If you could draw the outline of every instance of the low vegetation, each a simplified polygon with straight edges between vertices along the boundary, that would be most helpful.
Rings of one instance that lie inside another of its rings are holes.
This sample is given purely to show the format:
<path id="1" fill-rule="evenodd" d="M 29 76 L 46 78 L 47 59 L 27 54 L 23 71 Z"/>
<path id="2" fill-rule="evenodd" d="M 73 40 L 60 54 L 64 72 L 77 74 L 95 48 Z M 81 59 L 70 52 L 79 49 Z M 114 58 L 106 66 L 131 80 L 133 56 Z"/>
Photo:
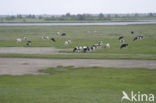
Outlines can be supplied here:
<path id="1" fill-rule="evenodd" d="M 119 103 L 121 102 L 122 92 L 123 90 L 127 92 L 129 95 L 130 91 L 132 91 L 136 92 L 141 91 L 141 93 L 151 93 L 155 95 L 156 95 L 156 79 L 155 74 L 156 76 L 156 70 L 152 70 L 141 68 L 133 68 L 129 69 L 125 68 L 114 68 L 92 67 L 74 67 L 70 66 L 66 67 L 59 66 L 55 68 L 50 68 L 40 71 L 46 73 L 45 75 L 29 75 L 17 76 L 1 75 L 0 78 L 0 103 L 56 103 L 110 103 Z M 128 101 L 124 100 L 123 102 L 125 103 L 129 103 Z M 137 102 L 140 103 L 142 102 Z"/>
<path id="2" fill-rule="evenodd" d="M 78 53 L 74 54 L 58 54 L 60 55 L 54 54 L 50 55 L 46 54 L 0 54 L 0 57 L 7 58 L 13 57 L 14 58 L 44 58 L 59 59 L 130 59 L 145 60 L 156 60 L 156 55 L 149 54 L 145 55 L 147 54 L 105 54 L 89 53 L 86 54 L 82 53 L 80 54 Z"/>

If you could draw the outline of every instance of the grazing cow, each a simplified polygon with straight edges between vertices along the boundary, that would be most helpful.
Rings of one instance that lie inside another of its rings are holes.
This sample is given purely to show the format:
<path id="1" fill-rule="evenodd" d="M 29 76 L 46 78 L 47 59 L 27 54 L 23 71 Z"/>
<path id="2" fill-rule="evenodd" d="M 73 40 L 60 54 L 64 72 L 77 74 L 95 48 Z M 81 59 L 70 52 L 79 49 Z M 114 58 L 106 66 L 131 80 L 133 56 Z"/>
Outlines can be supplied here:
<path id="1" fill-rule="evenodd" d="M 128 47 L 128 44 L 123 44 L 120 46 L 120 50 L 121 49 L 125 47 Z"/>
<path id="2" fill-rule="evenodd" d="M 28 40 L 28 37 L 24 36 L 23 38 L 24 40 Z"/>
<path id="3" fill-rule="evenodd" d="M 64 45 L 67 45 L 73 42 L 70 40 L 68 40 L 64 42 Z"/>
<path id="4" fill-rule="evenodd" d="M 102 46 L 103 45 L 103 41 L 101 41 L 97 44 L 92 45 L 92 47 L 97 48 Z"/>
<path id="5" fill-rule="evenodd" d="M 84 53 L 88 52 L 86 51 L 91 51 L 91 48 L 87 46 L 84 46 L 83 49 Z"/>
<path id="6" fill-rule="evenodd" d="M 134 37 L 133 41 L 139 40 L 138 37 Z"/>
<path id="7" fill-rule="evenodd" d="M 83 52 L 86 53 L 87 51 L 91 51 L 91 48 L 87 46 L 82 46 L 84 47 L 78 46 L 74 48 L 73 51 L 74 52 L 78 51 L 79 53 L 83 48 Z"/>
<path id="8" fill-rule="evenodd" d="M 86 46 L 81 47 L 84 49 L 85 48 L 87 48 L 87 46 Z"/>
<path id="9" fill-rule="evenodd" d="M 98 48 L 98 44 L 95 44 L 91 47 Z"/>
<path id="10" fill-rule="evenodd" d="M 96 49 L 94 46 L 92 46 L 90 47 L 92 51 Z"/>
<path id="11" fill-rule="evenodd" d="M 66 33 L 62 33 L 61 36 L 66 36 Z"/>
<path id="12" fill-rule="evenodd" d="M 79 51 L 83 49 L 83 47 L 82 46 L 78 46 L 78 49 Z"/>
<path id="13" fill-rule="evenodd" d="M 60 35 L 60 32 L 57 32 L 57 35 Z"/>
<path id="14" fill-rule="evenodd" d="M 74 52 L 78 51 L 79 53 L 80 51 L 80 50 L 84 49 L 80 46 L 78 46 L 74 48 L 73 51 Z"/>
<path id="15" fill-rule="evenodd" d="M 97 44 L 92 45 L 97 48 L 102 47 L 103 43 L 103 41 L 101 41 Z"/>
<path id="16" fill-rule="evenodd" d="M 69 44 L 67 40 L 66 42 L 65 40 L 64 45 L 68 45 Z"/>
<path id="17" fill-rule="evenodd" d="M 73 52 L 77 51 L 78 49 L 76 46 L 73 50 Z"/>
<path id="18" fill-rule="evenodd" d="M 84 53 L 86 53 L 88 50 L 88 48 L 83 48 Z"/>
<path id="19" fill-rule="evenodd" d="M 26 45 L 29 46 L 31 46 L 32 41 L 31 43 L 31 41 L 27 41 Z"/>
<path id="20" fill-rule="evenodd" d="M 56 42 L 55 38 L 51 38 L 51 41 Z"/>
<path id="21" fill-rule="evenodd" d="M 133 41 L 138 40 L 144 39 L 143 38 L 143 36 L 136 36 L 133 40 Z"/>
<path id="22" fill-rule="evenodd" d="M 138 37 L 134 37 L 133 41 L 137 40 Z"/>
<path id="23" fill-rule="evenodd" d="M 139 41 L 140 40 L 143 39 L 143 36 L 138 36 Z"/>
<path id="24" fill-rule="evenodd" d="M 21 43 L 22 41 L 22 39 L 21 38 L 17 38 L 16 41 L 16 43 Z"/>
<path id="25" fill-rule="evenodd" d="M 49 40 L 49 37 L 47 36 L 42 36 L 42 39 L 45 40 Z"/>
<path id="26" fill-rule="evenodd" d="M 101 41 L 97 44 L 100 46 L 104 45 L 103 44 L 103 41 Z"/>
<path id="27" fill-rule="evenodd" d="M 69 44 L 73 42 L 71 40 L 67 40 Z"/>
<path id="28" fill-rule="evenodd" d="M 121 44 L 124 44 L 125 42 L 124 38 L 123 40 L 122 38 L 120 41 Z"/>
<path id="29" fill-rule="evenodd" d="M 131 34 L 134 34 L 134 31 L 131 31 Z"/>
<path id="30" fill-rule="evenodd" d="M 105 46 L 105 48 L 110 48 L 110 44 L 108 43 L 106 43 Z"/>
<path id="31" fill-rule="evenodd" d="M 120 40 L 124 38 L 124 36 L 120 36 L 118 39 Z"/>

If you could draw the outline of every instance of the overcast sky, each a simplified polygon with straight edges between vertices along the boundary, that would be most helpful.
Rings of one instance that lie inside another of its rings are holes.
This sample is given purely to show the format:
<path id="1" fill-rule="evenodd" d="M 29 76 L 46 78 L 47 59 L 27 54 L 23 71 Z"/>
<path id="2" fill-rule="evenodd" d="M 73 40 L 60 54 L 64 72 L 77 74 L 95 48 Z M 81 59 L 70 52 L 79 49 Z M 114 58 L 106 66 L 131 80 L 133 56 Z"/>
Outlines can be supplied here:
<path id="1" fill-rule="evenodd" d="M 64 14 L 68 12 L 72 14 L 85 13 L 90 13 L 94 14 L 103 13 L 147 13 L 152 12 L 156 13 L 156 0 L 0 0 L 0 14 L 11 14 L 9 15 L 16 14 Z"/>

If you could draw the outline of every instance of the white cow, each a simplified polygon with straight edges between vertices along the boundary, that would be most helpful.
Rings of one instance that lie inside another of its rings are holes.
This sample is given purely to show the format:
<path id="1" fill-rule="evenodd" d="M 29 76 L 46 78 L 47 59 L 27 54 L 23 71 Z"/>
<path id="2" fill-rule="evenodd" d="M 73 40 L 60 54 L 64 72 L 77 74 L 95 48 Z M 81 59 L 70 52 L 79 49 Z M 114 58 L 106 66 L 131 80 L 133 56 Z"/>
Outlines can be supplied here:
<path id="1" fill-rule="evenodd" d="M 72 41 L 70 40 L 68 40 L 64 42 L 64 45 L 67 45 L 72 43 Z"/>
<path id="2" fill-rule="evenodd" d="M 17 38 L 16 41 L 16 43 L 21 43 L 22 41 L 22 39 L 21 38 Z"/>
<path id="3" fill-rule="evenodd" d="M 120 41 L 121 44 L 124 44 L 125 42 L 124 38 L 123 40 L 122 38 Z"/>
<path id="4" fill-rule="evenodd" d="M 47 36 L 42 36 L 42 39 L 45 40 L 49 40 L 49 37 Z"/>
<path id="5" fill-rule="evenodd" d="M 60 35 L 60 32 L 57 32 L 57 35 Z"/>
<path id="6" fill-rule="evenodd" d="M 110 44 L 108 43 L 106 43 L 105 46 L 105 48 L 110 48 Z"/>
<path id="7" fill-rule="evenodd" d="M 69 44 L 73 42 L 71 40 L 67 40 Z"/>
<path id="8" fill-rule="evenodd" d="M 67 40 L 66 42 L 65 40 L 64 45 L 68 45 L 69 44 Z"/>
<path id="9" fill-rule="evenodd" d="M 28 37 L 24 36 L 23 38 L 24 40 L 28 40 Z"/>

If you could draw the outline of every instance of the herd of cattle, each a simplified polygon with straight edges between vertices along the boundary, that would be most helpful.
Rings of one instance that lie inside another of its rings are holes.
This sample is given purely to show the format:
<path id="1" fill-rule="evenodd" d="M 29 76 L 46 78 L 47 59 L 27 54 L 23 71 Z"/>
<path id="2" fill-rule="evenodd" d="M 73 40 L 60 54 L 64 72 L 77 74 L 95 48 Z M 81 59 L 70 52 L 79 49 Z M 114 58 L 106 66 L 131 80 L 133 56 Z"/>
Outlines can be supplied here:
<path id="1" fill-rule="evenodd" d="M 88 52 L 93 51 L 98 48 L 102 48 L 102 47 L 106 48 L 110 48 L 110 43 L 106 43 L 103 47 L 103 41 L 101 41 L 96 44 L 91 45 L 93 46 L 78 46 L 74 47 L 73 52 L 79 52 L 83 51 L 84 53 Z M 121 36 L 117 39 L 119 40 L 121 44 L 120 49 L 128 47 L 128 45 L 129 44 L 125 43 L 124 36 Z M 50 38 L 47 36 L 42 36 L 42 40 L 51 40 L 52 42 L 56 42 L 55 38 L 54 37 Z M 26 43 L 27 46 L 31 46 L 31 42 L 32 43 L 27 36 L 24 36 L 23 39 L 24 41 L 28 41 Z M 133 41 L 139 40 L 143 39 L 143 36 L 139 35 L 139 36 L 134 37 Z M 64 42 L 64 45 L 68 45 L 72 43 L 72 41 L 70 40 L 68 40 Z M 22 39 L 21 38 L 17 38 L 16 41 L 16 43 L 21 43 L 22 41 Z M 61 36 L 66 36 L 66 33 L 59 34 L 61 33 L 59 32 L 56 33 Z M 134 31 L 131 31 L 131 34 L 134 34 Z"/>
<path id="2" fill-rule="evenodd" d="M 27 41 L 26 45 L 29 46 L 31 46 L 31 42 L 32 43 L 27 36 L 24 36 L 23 39 L 25 41 Z M 49 36 L 42 36 L 42 40 L 49 40 Z M 16 41 L 16 43 L 21 43 L 22 42 L 22 38 L 17 38 Z M 68 44 L 72 43 L 71 42 L 71 40 L 67 40 L 69 41 L 65 41 L 65 45 Z M 51 41 L 56 42 L 55 38 L 51 37 L 53 38 L 50 38 Z M 59 36 L 66 36 L 66 33 L 63 33 Z M 60 32 L 57 32 L 57 34 L 60 34 Z"/>

